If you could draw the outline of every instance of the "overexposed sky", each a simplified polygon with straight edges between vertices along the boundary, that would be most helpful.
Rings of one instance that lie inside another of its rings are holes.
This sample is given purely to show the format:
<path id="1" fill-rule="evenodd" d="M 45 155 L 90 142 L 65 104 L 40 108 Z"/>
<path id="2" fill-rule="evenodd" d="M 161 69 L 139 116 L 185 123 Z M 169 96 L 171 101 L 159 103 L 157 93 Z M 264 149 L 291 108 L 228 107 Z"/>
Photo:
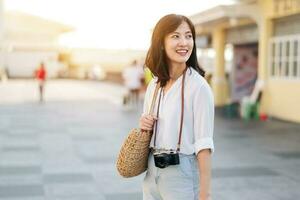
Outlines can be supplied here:
<path id="1" fill-rule="evenodd" d="M 4 10 L 16 10 L 54 20 L 74 27 L 76 31 L 65 35 L 61 37 L 61 44 L 71 47 L 103 48 L 110 49 L 147 49 L 149 45 L 151 36 L 151 30 L 159 19 L 163 16 L 170 13 L 183 14 L 188 16 L 209 8 L 222 4 L 229 4 L 235 2 L 232 0 L 126 0 L 37 0 L 4 0 Z"/>

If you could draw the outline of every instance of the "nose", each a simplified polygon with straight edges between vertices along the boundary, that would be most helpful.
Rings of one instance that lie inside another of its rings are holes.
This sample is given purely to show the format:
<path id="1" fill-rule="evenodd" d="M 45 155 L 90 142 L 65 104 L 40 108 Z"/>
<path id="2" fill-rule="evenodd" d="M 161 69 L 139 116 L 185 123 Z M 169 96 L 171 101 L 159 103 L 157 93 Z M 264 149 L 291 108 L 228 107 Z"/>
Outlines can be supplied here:
<path id="1" fill-rule="evenodd" d="M 180 46 L 184 46 L 187 45 L 187 39 L 185 37 L 181 37 L 179 43 Z"/>

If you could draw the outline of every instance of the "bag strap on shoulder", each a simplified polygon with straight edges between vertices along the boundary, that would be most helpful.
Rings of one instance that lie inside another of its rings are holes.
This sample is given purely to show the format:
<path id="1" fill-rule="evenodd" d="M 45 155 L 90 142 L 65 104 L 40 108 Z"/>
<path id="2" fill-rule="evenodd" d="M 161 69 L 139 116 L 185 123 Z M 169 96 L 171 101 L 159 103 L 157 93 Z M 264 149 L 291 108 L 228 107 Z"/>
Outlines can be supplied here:
<path id="1" fill-rule="evenodd" d="M 151 103 L 151 108 L 150 106 L 149 114 L 153 114 L 154 109 L 157 96 L 159 88 L 160 88 L 160 83 L 157 83 L 155 89 Z"/>

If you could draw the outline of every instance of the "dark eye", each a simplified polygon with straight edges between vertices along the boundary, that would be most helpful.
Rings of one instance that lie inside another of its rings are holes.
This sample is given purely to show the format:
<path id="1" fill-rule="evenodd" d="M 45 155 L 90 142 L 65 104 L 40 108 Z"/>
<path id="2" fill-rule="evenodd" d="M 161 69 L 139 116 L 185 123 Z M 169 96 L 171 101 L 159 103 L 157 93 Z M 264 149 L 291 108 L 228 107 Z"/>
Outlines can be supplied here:
<path id="1" fill-rule="evenodd" d="M 190 34 L 186 36 L 186 38 L 190 38 L 189 39 L 193 37 L 192 34 Z"/>

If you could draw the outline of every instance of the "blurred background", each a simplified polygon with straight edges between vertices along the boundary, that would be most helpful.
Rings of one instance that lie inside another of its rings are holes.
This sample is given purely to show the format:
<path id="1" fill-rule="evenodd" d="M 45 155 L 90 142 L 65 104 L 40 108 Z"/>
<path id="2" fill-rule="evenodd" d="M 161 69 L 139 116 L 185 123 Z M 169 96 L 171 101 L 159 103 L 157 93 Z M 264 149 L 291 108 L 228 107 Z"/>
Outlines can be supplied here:
<path id="1" fill-rule="evenodd" d="M 268 200 L 291 200 L 300 199 L 300 105 L 300 0 L 213 0 L 209 1 L 191 0 L 182 1 L 176 0 L 131 0 L 127 1 L 115 0 L 105 1 L 87 0 L 83 1 L 51 0 L 0 0 L 0 200 L 117 200 L 135 200 L 142 199 L 142 185 L 143 175 L 130 179 L 120 177 L 115 167 L 115 161 L 122 142 L 131 128 L 138 126 L 138 121 L 141 114 L 145 90 L 152 77 L 148 69 L 143 67 L 153 28 L 157 21 L 163 16 L 170 13 L 187 15 L 195 24 L 198 61 L 206 72 L 206 78 L 214 93 L 216 110 L 215 127 L 215 141 L 216 151 L 213 157 L 213 167 L 212 194 L 214 200 L 246 200 L 256 198 Z"/>

